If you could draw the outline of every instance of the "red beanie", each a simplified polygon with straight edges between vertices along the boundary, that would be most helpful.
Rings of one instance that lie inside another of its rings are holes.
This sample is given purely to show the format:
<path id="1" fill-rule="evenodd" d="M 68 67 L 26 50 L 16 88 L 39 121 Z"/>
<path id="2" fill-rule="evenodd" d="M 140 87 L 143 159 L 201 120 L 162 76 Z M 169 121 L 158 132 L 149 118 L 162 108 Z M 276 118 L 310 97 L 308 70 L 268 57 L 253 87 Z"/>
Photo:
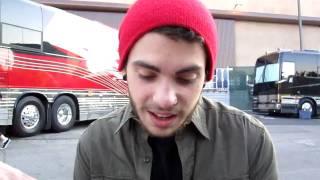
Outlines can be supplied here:
<path id="1" fill-rule="evenodd" d="M 126 64 L 128 55 L 135 42 L 141 38 L 145 34 L 156 28 L 167 26 L 180 26 L 191 30 L 203 37 L 205 45 L 207 49 L 209 65 L 208 73 L 206 79 L 207 80 L 212 79 L 213 72 L 216 60 L 217 50 L 217 35 L 215 23 L 211 14 L 199 0 L 137 0 L 128 11 L 122 22 L 119 32 L 119 50 L 118 48 L 120 59 L 118 69 L 120 72 Z"/>

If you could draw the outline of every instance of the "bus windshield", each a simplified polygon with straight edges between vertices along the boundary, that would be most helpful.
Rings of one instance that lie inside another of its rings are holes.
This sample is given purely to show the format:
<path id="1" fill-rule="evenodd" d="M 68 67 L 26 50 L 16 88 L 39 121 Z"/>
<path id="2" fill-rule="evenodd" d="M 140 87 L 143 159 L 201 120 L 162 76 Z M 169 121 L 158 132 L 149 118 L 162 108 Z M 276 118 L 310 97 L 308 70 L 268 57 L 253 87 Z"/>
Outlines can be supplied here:
<path id="1" fill-rule="evenodd" d="M 255 72 L 255 84 L 266 82 L 279 81 L 280 79 L 279 71 L 278 54 L 273 54 L 271 55 L 265 56 L 257 60 Z"/>

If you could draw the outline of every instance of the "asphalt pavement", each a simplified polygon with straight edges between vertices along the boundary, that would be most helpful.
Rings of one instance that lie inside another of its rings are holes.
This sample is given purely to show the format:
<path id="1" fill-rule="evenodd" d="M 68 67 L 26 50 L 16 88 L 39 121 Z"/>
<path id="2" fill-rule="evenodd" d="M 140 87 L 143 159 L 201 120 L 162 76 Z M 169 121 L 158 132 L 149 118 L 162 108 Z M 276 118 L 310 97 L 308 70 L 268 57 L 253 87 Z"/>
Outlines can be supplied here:
<path id="1" fill-rule="evenodd" d="M 68 180 L 72 179 L 73 167 L 77 141 L 80 136 L 90 122 L 78 123 L 74 128 L 69 131 L 60 133 L 55 133 L 45 132 L 35 136 L 26 138 L 13 138 L 9 147 L 5 150 L 0 150 L 0 160 L 23 171 L 32 176 L 40 180 Z M 262 115 L 254 115 L 266 125 L 271 135 L 275 145 L 277 156 L 280 180 L 320 180 L 320 119 L 304 120 L 291 117 L 289 118 L 282 116 L 278 117 Z"/>

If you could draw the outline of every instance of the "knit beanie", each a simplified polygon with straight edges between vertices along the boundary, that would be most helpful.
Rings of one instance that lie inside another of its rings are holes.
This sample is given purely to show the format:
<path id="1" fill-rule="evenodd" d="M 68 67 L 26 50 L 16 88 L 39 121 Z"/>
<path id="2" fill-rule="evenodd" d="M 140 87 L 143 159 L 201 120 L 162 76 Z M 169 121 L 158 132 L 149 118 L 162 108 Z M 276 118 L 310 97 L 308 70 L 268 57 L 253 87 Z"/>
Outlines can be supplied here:
<path id="1" fill-rule="evenodd" d="M 135 43 L 145 34 L 153 30 L 153 29 L 165 26 L 180 26 L 192 30 L 201 36 L 204 40 L 204 44 L 207 50 L 207 59 L 209 65 L 206 76 L 206 80 L 208 81 L 212 79 L 214 67 L 216 62 L 217 50 L 217 34 L 214 20 L 208 9 L 198 0 L 137 0 L 129 9 L 122 22 L 119 31 L 119 47 L 118 49 L 120 58 L 119 61 L 118 70 L 121 71 L 125 67 L 128 56 Z"/>

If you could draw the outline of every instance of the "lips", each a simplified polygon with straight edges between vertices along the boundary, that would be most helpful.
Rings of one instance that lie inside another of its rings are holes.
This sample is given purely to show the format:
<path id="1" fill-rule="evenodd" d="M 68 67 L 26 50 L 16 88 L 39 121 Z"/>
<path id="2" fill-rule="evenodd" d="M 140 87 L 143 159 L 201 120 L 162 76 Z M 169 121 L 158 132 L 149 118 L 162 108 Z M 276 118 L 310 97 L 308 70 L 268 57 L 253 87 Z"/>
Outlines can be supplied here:
<path id="1" fill-rule="evenodd" d="M 164 128 L 168 128 L 171 124 L 176 118 L 177 116 L 176 114 L 166 113 L 161 113 L 149 112 L 149 113 L 151 116 L 151 118 L 155 126 L 162 129 Z"/>

